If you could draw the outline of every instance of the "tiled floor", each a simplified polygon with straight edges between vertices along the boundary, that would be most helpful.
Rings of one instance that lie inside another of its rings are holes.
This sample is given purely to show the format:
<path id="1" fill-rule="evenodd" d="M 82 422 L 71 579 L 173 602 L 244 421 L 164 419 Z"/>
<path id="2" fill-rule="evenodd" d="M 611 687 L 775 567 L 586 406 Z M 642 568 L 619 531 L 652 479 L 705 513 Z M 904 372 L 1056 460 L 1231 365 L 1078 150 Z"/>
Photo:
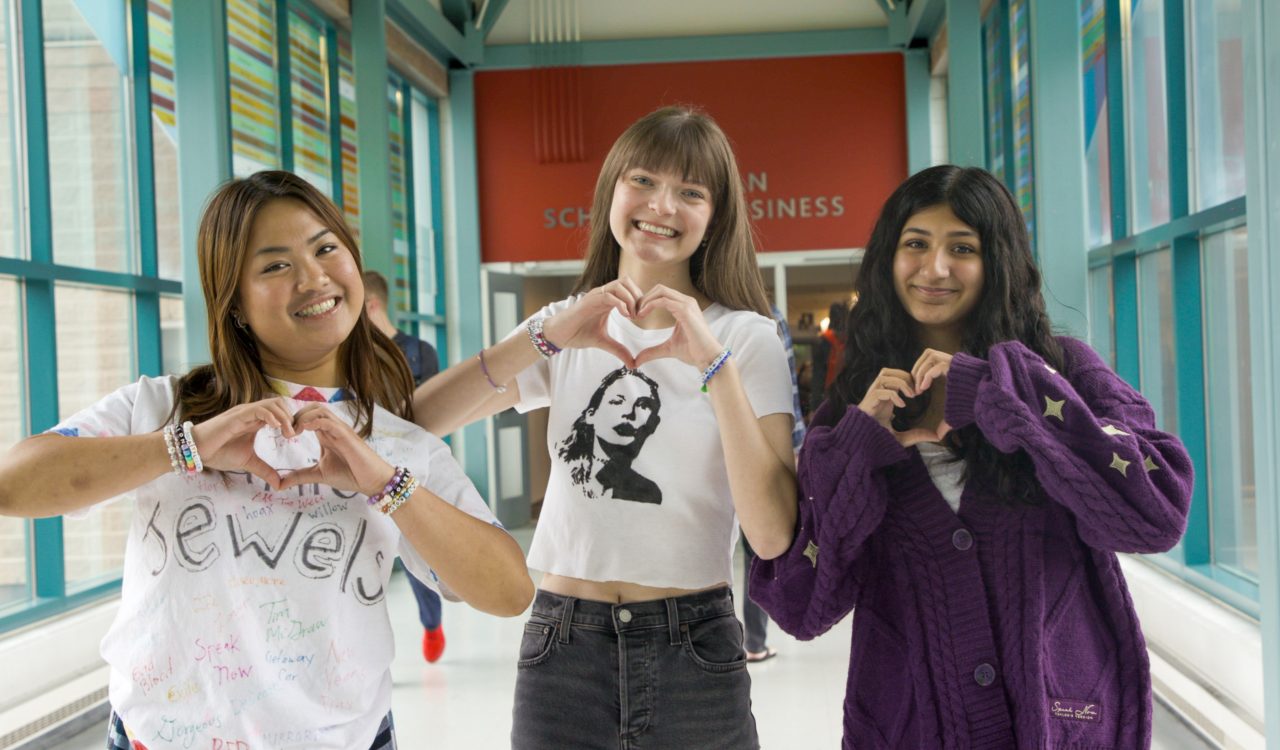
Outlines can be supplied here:
<path id="1" fill-rule="evenodd" d="M 500 619 L 477 613 L 464 605 L 445 602 L 444 622 L 448 640 L 445 656 L 435 665 L 425 664 L 420 655 L 421 631 L 412 594 L 402 574 L 393 578 L 388 599 L 397 638 L 397 656 L 393 666 L 394 684 L 393 707 L 400 747 L 406 750 L 433 748 L 445 750 L 497 750 L 508 747 L 515 665 L 524 618 Z M 752 666 L 754 711 L 763 748 L 839 748 L 841 735 L 841 705 L 848 655 L 851 622 L 848 618 L 829 633 L 813 642 L 801 643 L 771 628 L 769 641 L 781 654 L 767 663 Z M 1212 748 L 1157 704 L 1154 750 L 1208 750 Z M 105 745 L 105 727 L 89 730 L 56 750 L 101 750 Z"/>

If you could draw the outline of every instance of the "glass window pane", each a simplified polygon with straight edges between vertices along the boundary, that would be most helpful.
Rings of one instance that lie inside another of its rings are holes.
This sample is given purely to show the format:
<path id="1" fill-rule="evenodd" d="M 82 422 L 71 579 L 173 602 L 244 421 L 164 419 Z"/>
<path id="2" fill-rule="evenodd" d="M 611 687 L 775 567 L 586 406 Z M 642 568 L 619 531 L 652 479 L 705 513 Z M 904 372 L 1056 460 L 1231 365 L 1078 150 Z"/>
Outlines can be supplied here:
<path id="1" fill-rule="evenodd" d="M 1196 173 L 1195 206 L 1201 210 L 1245 194 L 1244 97 L 1241 0 L 1191 0 L 1190 7 L 1192 117 Z"/>
<path id="2" fill-rule="evenodd" d="M 1160 429 L 1177 433 L 1177 378 L 1172 280 L 1172 253 L 1168 247 L 1140 256 L 1138 262 L 1139 330 L 1139 354 L 1141 390 L 1153 407 Z"/>
<path id="3" fill-rule="evenodd" d="M 1029 3 L 1025 0 L 1011 0 L 1009 7 L 1012 45 L 1012 72 L 1014 96 L 1013 108 L 1014 118 L 1014 157 L 1015 193 L 1027 224 L 1034 247 L 1035 240 L 1034 201 L 1034 175 L 1032 149 L 1032 113 L 1029 34 Z"/>
<path id="4" fill-rule="evenodd" d="M 1252 397 L 1250 366 L 1251 356 L 1248 285 L 1247 230 L 1243 227 L 1203 239 L 1203 264 L 1205 285 L 1207 406 L 1209 434 L 1209 487 L 1213 557 L 1215 562 L 1256 580 L 1258 574 Z"/>
<path id="5" fill-rule="evenodd" d="M 233 174 L 242 177 L 264 169 L 274 169 L 280 167 L 275 28 L 273 0 L 227 0 L 228 57 L 229 69 L 233 158 Z"/>
<path id="6" fill-rule="evenodd" d="M 292 7 L 289 16 L 291 97 L 294 171 L 327 195 L 333 194 L 329 129 L 328 82 L 328 54 L 324 29 L 306 10 Z"/>
<path id="7" fill-rule="evenodd" d="M 19 114 L 13 109 L 11 76 L 13 72 L 10 62 L 13 51 L 11 44 L 8 13 L 0 10 L 0 228 L 5 228 L 0 240 L 0 257 L 17 257 L 25 255 L 24 243 L 20 242 L 15 219 L 21 213 L 17 210 L 16 171 L 16 144 L 14 140 L 13 119 Z"/>
<path id="8" fill-rule="evenodd" d="M 58 373 L 59 416 L 64 419 L 137 378 L 132 295 L 121 292 L 59 284 L 55 288 L 55 303 Z M 111 502 L 97 506 L 85 518 L 64 518 L 64 557 L 68 592 L 80 589 L 120 575 L 132 502 Z"/>
<path id="9" fill-rule="evenodd" d="M 1088 214 L 1089 246 L 1094 247 L 1109 243 L 1112 238 L 1111 215 L 1110 153 L 1106 74 L 1105 0 L 1081 0 L 1081 44 L 1083 79 L 1087 207 Z"/>
<path id="10" fill-rule="evenodd" d="M 24 348 L 24 331 L 19 281 L 11 277 L 0 277 L 0 356 L 0 456 L 26 435 L 26 397 L 23 374 Z M 0 517 L 0 607 L 29 598 L 28 523 L 24 518 Z"/>
<path id="11" fill-rule="evenodd" d="M 992 3 L 983 24 L 984 40 L 984 59 L 986 83 L 986 107 L 988 168 L 998 179 L 1008 184 L 1005 161 L 1005 118 L 1007 110 L 1007 98 L 1002 51 L 1005 31 L 999 22 L 1001 15 L 998 10 L 998 4 Z"/>
<path id="12" fill-rule="evenodd" d="M 409 248 L 409 239 L 406 192 L 407 167 L 405 161 L 404 106 L 402 91 L 398 82 L 394 81 L 387 86 L 390 111 L 389 124 L 390 177 L 392 222 L 392 243 L 394 267 L 391 293 L 393 309 L 404 311 L 413 311 Z"/>
<path id="13" fill-rule="evenodd" d="M 1110 264 L 1089 270 L 1089 329 L 1091 346 L 1114 368 L 1115 364 L 1114 335 L 1114 304 L 1112 270 Z"/>
<path id="14" fill-rule="evenodd" d="M 185 321 L 185 311 L 181 298 L 161 295 L 160 300 L 160 316 L 162 367 L 165 374 L 184 375 L 191 367 L 187 360 Z"/>
<path id="15" fill-rule="evenodd" d="M 1168 132 L 1165 96 L 1166 83 L 1165 66 L 1163 0 L 1131 0 L 1131 16 L 1125 63 L 1125 91 L 1128 108 L 1128 143 L 1130 210 L 1135 233 L 1168 222 L 1170 218 L 1168 156 Z"/>
<path id="16" fill-rule="evenodd" d="M 443 314 L 443 295 L 437 300 L 436 272 L 441 259 L 436 256 L 436 247 L 433 208 L 432 162 L 436 155 L 431 152 L 430 112 L 427 101 L 416 91 L 413 97 L 412 120 L 413 187 L 415 256 L 417 264 L 417 312 L 429 314 Z M 421 326 L 424 332 L 432 326 Z"/>
<path id="17" fill-rule="evenodd" d="M 48 0 L 42 5 L 47 90 L 49 163 L 52 210 L 53 255 L 56 263 L 127 272 L 134 271 L 131 190 L 132 139 L 128 134 L 127 104 L 130 85 L 124 3 L 89 4 L 95 11 L 86 17 L 73 0 Z"/>
<path id="18" fill-rule="evenodd" d="M 342 201 L 345 218 L 353 232 L 359 237 L 359 193 L 358 180 L 359 176 L 356 137 L 357 108 L 355 98 L 354 59 L 349 37 L 343 33 L 339 33 L 339 95 L 341 126 L 342 178 Z"/>
<path id="19" fill-rule="evenodd" d="M 182 276 L 182 255 L 180 229 L 175 76 L 173 66 L 172 0 L 148 0 L 148 32 L 150 52 L 150 76 L 158 271 L 160 277 L 180 280 Z"/>

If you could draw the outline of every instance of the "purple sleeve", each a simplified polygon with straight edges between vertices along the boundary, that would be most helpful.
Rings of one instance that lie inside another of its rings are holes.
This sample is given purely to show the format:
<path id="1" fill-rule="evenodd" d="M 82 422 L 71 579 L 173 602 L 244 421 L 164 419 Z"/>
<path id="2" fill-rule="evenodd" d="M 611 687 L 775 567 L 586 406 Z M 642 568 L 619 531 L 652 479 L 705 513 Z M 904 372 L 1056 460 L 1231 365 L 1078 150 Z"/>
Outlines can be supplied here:
<path id="1" fill-rule="evenodd" d="M 865 564 L 864 543 L 882 522 L 889 497 L 881 468 L 910 456 L 889 431 L 856 407 L 850 407 L 836 425 L 811 427 L 801 454 L 798 475 L 801 490 L 796 537 L 787 552 L 772 560 L 758 559 L 752 567 L 749 590 L 752 597 L 785 631 L 802 640 L 818 636 L 838 622 L 853 608 Z M 813 419 L 817 425 L 829 407 L 825 406 Z"/>
<path id="2" fill-rule="evenodd" d="M 1097 550 L 1148 553 L 1170 550 L 1185 532 L 1193 482 L 1193 466 L 1179 438 L 1155 428 L 1154 413 L 1145 399 L 1118 376 L 1083 342 L 1063 337 L 1062 343 L 1068 364 L 1066 373 L 1059 373 L 1019 342 L 1004 342 L 991 348 L 986 361 L 959 352 L 953 359 L 947 381 L 946 419 L 955 429 L 975 424 L 996 449 L 1008 453 L 1021 449 L 1032 459 L 1037 476 L 1049 498 L 1072 511 L 1082 541 Z"/>

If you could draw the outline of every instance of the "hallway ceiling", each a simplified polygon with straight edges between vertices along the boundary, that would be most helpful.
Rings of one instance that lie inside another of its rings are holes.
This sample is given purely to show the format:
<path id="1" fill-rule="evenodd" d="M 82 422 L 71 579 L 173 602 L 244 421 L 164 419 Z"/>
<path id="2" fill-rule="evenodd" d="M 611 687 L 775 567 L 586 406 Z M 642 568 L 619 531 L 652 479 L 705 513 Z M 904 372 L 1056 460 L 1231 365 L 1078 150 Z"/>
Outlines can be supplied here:
<path id="1" fill-rule="evenodd" d="M 577 6 L 582 41 L 679 37 L 690 36 L 791 32 L 888 26 L 880 0 L 801 0 L 789 2 L 774 0 L 589 0 L 508 0 L 498 21 L 486 40 L 488 44 L 528 44 L 530 40 L 530 22 L 535 2 L 553 11 L 570 12 Z"/>

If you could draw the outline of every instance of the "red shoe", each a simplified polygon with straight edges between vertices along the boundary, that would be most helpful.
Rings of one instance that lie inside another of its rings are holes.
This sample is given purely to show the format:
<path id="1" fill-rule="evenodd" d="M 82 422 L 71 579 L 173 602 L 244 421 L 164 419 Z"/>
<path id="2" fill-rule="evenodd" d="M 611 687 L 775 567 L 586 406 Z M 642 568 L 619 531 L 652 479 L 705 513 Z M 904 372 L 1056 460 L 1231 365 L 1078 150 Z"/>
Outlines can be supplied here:
<path id="1" fill-rule="evenodd" d="M 446 644 L 445 635 L 443 631 L 443 626 L 439 624 L 436 628 L 425 631 L 422 644 L 422 648 L 424 657 L 428 663 L 434 663 L 440 659 L 443 653 Z"/>

